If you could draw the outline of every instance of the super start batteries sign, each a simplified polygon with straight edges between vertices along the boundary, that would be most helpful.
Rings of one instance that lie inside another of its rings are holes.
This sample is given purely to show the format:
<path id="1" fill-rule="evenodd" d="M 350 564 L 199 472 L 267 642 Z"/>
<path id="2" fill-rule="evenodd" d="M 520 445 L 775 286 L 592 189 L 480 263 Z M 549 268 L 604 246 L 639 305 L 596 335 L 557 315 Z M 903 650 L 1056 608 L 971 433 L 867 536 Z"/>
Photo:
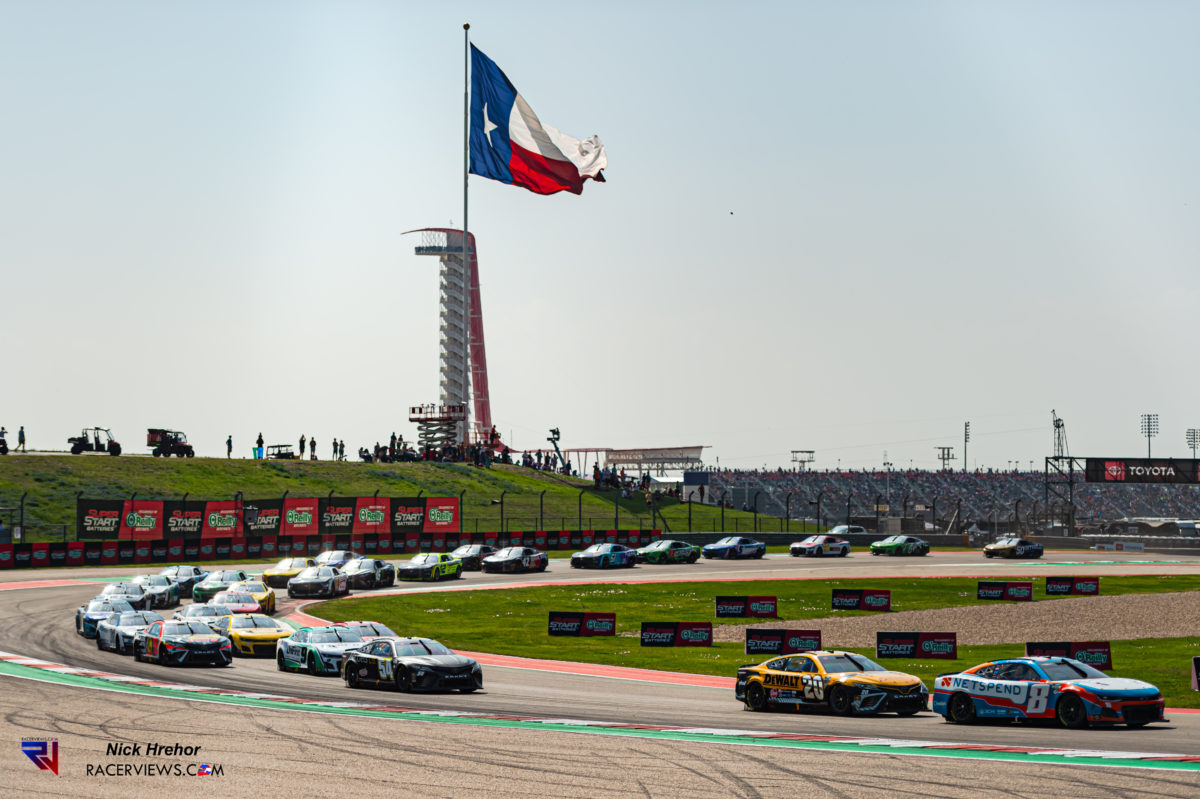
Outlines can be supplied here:
<path id="1" fill-rule="evenodd" d="M 760 617 L 773 618 L 777 617 L 778 600 L 776 596 L 762 596 L 715 596 L 715 614 L 718 618 L 741 617 Z"/>
<path id="2" fill-rule="evenodd" d="M 982 581 L 977 582 L 977 599 L 984 600 L 1033 601 L 1033 581 Z"/>
<path id="3" fill-rule="evenodd" d="M 711 647 L 713 642 L 712 622 L 652 622 L 641 622 L 641 646 L 668 647 L 696 646 Z"/>
<path id="4" fill-rule="evenodd" d="M 615 613 L 567 612 L 550 611 L 548 621 L 548 634 L 552 636 L 610 636 L 615 635 Z"/>

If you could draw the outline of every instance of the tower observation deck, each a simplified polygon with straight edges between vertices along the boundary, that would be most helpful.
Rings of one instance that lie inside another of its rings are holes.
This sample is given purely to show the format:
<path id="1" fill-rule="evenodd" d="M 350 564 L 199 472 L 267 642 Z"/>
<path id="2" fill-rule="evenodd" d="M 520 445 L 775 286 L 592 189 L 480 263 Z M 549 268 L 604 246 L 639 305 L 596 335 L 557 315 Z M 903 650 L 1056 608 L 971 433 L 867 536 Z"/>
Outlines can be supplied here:
<path id="1" fill-rule="evenodd" d="M 489 396 L 477 255 L 474 234 L 467 235 L 467 256 L 464 260 L 463 233 L 460 229 L 427 228 L 406 232 L 421 234 L 420 244 L 415 247 L 415 255 L 438 256 L 440 263 L 440 402 L 443 406 L 462 406 L 461 421 L 455 420 L 457 442 L 487 441 L 492 424 Z"/>

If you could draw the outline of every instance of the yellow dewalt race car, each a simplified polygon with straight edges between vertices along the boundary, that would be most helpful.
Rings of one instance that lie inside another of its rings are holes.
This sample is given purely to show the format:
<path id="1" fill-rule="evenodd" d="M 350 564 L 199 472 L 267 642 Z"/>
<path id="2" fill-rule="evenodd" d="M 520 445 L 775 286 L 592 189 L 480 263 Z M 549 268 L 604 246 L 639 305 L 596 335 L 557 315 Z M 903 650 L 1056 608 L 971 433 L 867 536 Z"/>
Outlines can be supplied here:
<path id="1" fill-rule="evenodd" d="M 305 568 L 316 565 L 316 561 L 312 558 L 302 557 L 288 557 L 281 560 L 273 567 L 262 572 L 262 579 L 268 586 L 280 588 L 286 587 L 290 579 L 296 576 Z"/>
<path id="2" fill-rule="evenodd" d="M 734 696 L 751 711 L 763 711 L 775 707 L 828 707 L 833 713 L 841 715 L 895 712 L 901 715 L 911 715 L 928 708 L 929 693 L 921 680 L 909 674 L 887 670 L 863 655 L 844 651 L 815 651 L 806 653 L 777 657 L 760 664 L 739 666 Z"/>
<path id="3" fill-rule="evenodd" d="M 276 641 L 291 635 L 295 630 L 285 623 L 261 614 L 234 614 L 224 616 L 211 623 L 210 627 L 219 634 L 228 637 L 231 641 L 233 654 L 243 656 L 253 656 L 274 657 L 276 652 Z"/>
<path id="4" fill-rule="evenodd" d="M 246 581 L 232 584 L 228 590 L 247 593 L 253 596 L 264 613 L 272 616 L 276 610 L 276 595 L 273 589 L 261 581 Z"/>

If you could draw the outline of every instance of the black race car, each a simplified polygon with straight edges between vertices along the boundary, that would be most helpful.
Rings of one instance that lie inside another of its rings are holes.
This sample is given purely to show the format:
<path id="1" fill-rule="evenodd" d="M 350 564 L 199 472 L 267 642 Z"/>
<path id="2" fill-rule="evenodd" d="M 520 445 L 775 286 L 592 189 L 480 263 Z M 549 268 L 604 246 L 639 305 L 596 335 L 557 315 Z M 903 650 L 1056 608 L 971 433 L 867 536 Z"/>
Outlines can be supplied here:
<path id="1" fill-rule="evenodd" d="M 482 559 L 498 551 L 494 546 L 479 544 L 461 545 L 450 553 L 454 557 L 460 559 L 463 564 L 463 570 L 479 571 L 482 567 Z"/>
<path id="2" fill-rule="evenodd" d="M 337 568 L 325 566 L 314 566 L 306 568 L 296 576 L 289 580 L 287 589 L 289 598 L 300 597 L 311 597 L 315 596 L 332 598 L 340 594 L 349 594 L 350 588 L 348 577 Z"/>
<path id="3" fill-rule="evenodd" d="M 232 662 L 232 645 L 228 638 L 217 634 L 207 625 L 199 621 L 162 620 L 153 622 L 146 628 L 136 632 L 133 643 L 133 653 L 135 660 L 152 660 L 162 665 L 181 665 L 204 664 L 226 666 Z"/>
<path id="4" fill-rule="evenodd" d="M 193 586 L 208 576 L 209 572 L 197 566 L 191 565 L 172 565 L 162 569 L 159 573 L 176 583 L 179 587 L 179 598 L 191 598 Z"/>
<path id="5" fill-rule="evenodd" d="M 366 557 L 361 557 L 349 561 L 340 569 L 348 576 L 351 588 L 368 589 L 383 586 L 391 586 L 395 584 L 396 578 L 395 567 L 385 561 Z"/>
<path id="6" fill-rule="evenodd" d="M 484 558 L 482 562 L 482 570 L 489 573 L 500 572 L 542 572 L 546 570 L 548 563 L 548 557 L 546 553 L 527 547 L 512 546 L 502 549 L 495 553 Z"/>
<path id="7" fill-rule="evenodd" d="M 483 687 L 482 669 L 475 660 L 456 654 L 438 642 L 427 638 L 399 638 L 378 638 L 359 649 L 345 653 L 342 664 L 342 674 L 349 687 L 382 686 L 408 692 L 415 690 L 459 690 L 470 693 Z"/>

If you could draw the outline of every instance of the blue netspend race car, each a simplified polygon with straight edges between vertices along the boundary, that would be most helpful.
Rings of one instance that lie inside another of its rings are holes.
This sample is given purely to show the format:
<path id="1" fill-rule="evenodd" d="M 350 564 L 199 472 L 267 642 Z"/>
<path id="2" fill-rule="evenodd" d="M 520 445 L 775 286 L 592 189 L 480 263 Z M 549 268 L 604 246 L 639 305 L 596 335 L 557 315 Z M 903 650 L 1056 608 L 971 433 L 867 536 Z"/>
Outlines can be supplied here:
<path id="1" fill-rule="evenodd" d="M 1125 724 L 1137 727 L 1153 722 L 1165 721 L 1163 696 L 1154 685 L 1139 680 L 1111 677 L 1089 665 L 1074 659 L 1058 657 L 1025 657 L 984 663 L 960 673 L 939 675 L 934 682 L 933 711 L 956 723 L 969 723 L 982 719 L 1052 720 L 1067 728 L 1076 729 L 1093 725 Z"/>
<path id="2" fill-rule="evenodd" d="M 134 611 L 133 606 L 126 600 L 97 597 L 77 609 L 75 619 L 75 625 L 77 633 L 87 638 L 96 638 L 98 623 L 115 613 Z"/>
<path id="3" fill-rule="evenodd" d="M 702 554 L 706 559 L 721 558 L 725 559 L 746 558 L 762 558 L 765 554 L 765 543 L 753 539 L 739 536 L 727 536 L 714 543 L 706 545 L 702 548 Z"/>

